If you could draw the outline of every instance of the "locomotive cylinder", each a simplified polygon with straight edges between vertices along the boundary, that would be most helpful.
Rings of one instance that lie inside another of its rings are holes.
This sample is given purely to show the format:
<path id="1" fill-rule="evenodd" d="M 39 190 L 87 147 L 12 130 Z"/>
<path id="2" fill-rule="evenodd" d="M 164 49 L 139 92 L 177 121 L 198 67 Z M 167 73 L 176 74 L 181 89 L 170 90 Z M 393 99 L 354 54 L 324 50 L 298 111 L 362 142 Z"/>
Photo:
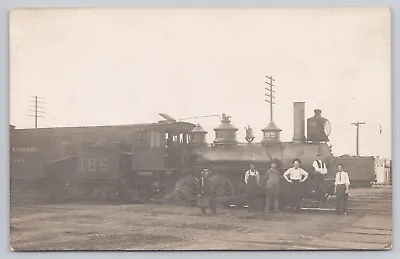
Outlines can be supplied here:
<path id="1" fill-rule="evenodd" d="M 305 141 L 305 102 L 294 102 L 294 129 L 293 142 L 296 143 L 304 143 Z"/>

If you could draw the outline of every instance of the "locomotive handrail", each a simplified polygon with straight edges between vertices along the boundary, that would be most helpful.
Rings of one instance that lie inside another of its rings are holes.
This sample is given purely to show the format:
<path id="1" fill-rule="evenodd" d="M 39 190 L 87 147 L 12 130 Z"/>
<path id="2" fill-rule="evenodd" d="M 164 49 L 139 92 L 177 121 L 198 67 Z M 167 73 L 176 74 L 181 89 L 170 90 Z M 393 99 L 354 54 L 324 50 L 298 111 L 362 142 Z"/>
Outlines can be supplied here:
<path id="1" fill-rule="evenodd" d="M 69 159 L 73 157 L 77 157 L 78 155 L 79 154 L 74 154 L 66 157 L 64 157 L 60 159 L 54 160 L 48 163 L 43 164 L 44 166 L 53 164 L 57 162 L 63 161 Z"/>

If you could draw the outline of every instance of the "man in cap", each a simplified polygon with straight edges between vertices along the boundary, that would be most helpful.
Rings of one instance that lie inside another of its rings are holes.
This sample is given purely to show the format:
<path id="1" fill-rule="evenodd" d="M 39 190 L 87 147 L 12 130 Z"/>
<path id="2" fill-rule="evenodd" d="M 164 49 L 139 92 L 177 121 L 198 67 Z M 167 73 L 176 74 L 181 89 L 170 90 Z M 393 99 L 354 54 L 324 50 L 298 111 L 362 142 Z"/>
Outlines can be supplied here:
<path id="1" fill-rule="evenodd" d="M 204 216 L 206 213 L 206 208 L 210 208 L 212 214 L 216 214 L 216 206 L 215 202 L 216 194 L 212 189 L 212 183 L 209 178 L 212 172 L 207 168 L 206 168 L 201 172 L 201 176 L 198 180 L 200 185 L 200 191 L 198 201 L 198 206 L 200 207 L 203 214 Z"/>
<path id="2" fill-rule="evenodd" d="M 326 193 L 327 189 L 325 180 L 327 175 L 327 166 L 325 162 L 321 160 L 322 154 L 320 151 L 317 154 L 317 159 L 312 163 L 314 170 L 313 179 L 318 186 L 321 194 L 320 201 L 321 199 L 324 203 L 326 199 Z"/>
<path id="3" fill-rule="evenodd" d="M 255 167 L 252 163 L 250 166 L 250 170 L 246 171 L 244 180 L 246 185 L 246 191 L 248 199 L 248 208 L 249 212 L 254 211 L 255 209 L 255 200 L 257 195 L 257 191 L 259 184 L 259 173 L 255 168 Z"/>
<path id="4" fill-rule="evenodd" d="M 347 172 L 343 171 L 344 167 L 342 164 L 338 164 L 338 173 L 336 174 L 335 183 L 336 204 L 336 213 L 339 214 L 343 211 L 344 214 L 347 215 L 347 208 L 348 192 L 350 184 L 350 182 L 349 177 Z"/>
<path id="5" fill-rule="evenodd" d="M 273 202 L 274 207 L 274 211 L 277 212 L 279 211 L 279 189 L 280 173 L 278 169 L 277 170 L 277 165 L 276 161 L 271 163 L 271 168 L 266 172 L 265 176 L 266 198 L 265 208 L 265 212 L 269 212 L 271 208 L 272 202 Z"/>
<path id="6" fill-rule="evenodd" d="M 298 158 L 293 161 L 293 167 L 286 170 L 284 174 L 283 175 L 286 181 L 290 183 L 291 184 L 290 189 L 291 198 L 292 202 L 292 209 L 296 211 L 300 211 L 301 209 L 301 202 L 303 198 L 303 185 L 302 183 L 308 178 L 308 174 L 306 171 L 299 167 L 301 162 Z"/>

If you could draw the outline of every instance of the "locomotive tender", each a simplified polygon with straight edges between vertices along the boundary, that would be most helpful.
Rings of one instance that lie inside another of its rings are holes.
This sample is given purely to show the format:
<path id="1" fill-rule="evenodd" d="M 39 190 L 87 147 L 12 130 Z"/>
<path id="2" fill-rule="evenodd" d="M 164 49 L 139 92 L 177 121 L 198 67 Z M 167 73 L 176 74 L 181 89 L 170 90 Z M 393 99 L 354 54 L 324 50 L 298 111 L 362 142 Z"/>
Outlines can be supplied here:
<path id="1" fill-rule="evenodd" d="M 81 199 L 87 197 L 105 199 L 121 198 L 141 200 L 148 200 L 154 198 L 175 199 L 182 204 L 195 205 L 196 193 L 199 187 L 196 178 L 205 167 L 213 171 L 212 182 L 218 196 L 228 203 L 243 202 L 244 186 L 243 175 L 252 162 L 263 176 L 272 161 L 278 162 L 279 168 L 282 172 L 292 166 L 293 159 L 298 158 L 302 161 L 302 168 L 309 172 L 313 172 L 312 163 L 318 152 L 322 154 L 321 158 L 330 166 L 334 160 L 331 151 L 331 147 L 327 144 L 329 132 L 329 122 L 321 116 L 321 110 L 314 110 L 315 115 L 307 120 L 307 139 L 305 135 L 305 102 L 294 102 L 294 131 L 293 142 L 280 142 L 280 129 L 271 121 L 263 130 L 263 139 L 258 143 L 253 142 L 251 128 L 247 129 L 246 143 L 238 143 L 236 136 L 237 129 L 232 125 L 229 116 L 222 115 L 221 125 L 214 129 L 215 133 L 215 140 L 210 144 L 205 141 L 207 132 L 199 125 L 169 119 L 155 123 L 124 128 L 120 138 L 106 137 L 104 132 L 112 132 L 119 131 L 114 127 L 103 127 L 102 134 L 98 133 L 98 138 L 93 138 L 94 132 L 90 134 L 94 143 L 83 143 L 73 137 L 83 135 L 78 132 L 68 135 L 69 144 L 59 141 L 55 144 L 47 143 L 38 149 L 50 150 L 53 155 L 62 147 L 63 151 L 62 159 L 42 160 L 50 155 L 43 154 L 35 157 L 42 158 L 40 167 L 44 164 L 44 174 L 40 176 L 40 184 L 51 197 L 60 199 L 71 198 Z M 327 195 L 311 179 L 307 180 L 306 197 L 319 200 Z M 282 188 L 282 201 L 284 201 L 287 193 L 287 188 Z M 112 139 L 119 139 L 114 144 Z M 14 138 L 14 146 L 18 139 Z"/>

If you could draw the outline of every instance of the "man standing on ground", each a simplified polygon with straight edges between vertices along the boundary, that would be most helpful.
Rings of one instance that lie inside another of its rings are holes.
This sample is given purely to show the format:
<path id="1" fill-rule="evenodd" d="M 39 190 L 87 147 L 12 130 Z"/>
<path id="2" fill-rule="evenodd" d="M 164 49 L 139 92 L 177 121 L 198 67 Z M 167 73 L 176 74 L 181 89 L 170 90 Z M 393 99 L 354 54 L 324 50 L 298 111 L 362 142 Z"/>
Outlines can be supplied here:
<path id="1" fill-rule="evenodd" d="M 301 209 L 301 202 L 303 198 L 303 184 L 302 184 L 308 177 L 308 173 L 304 170 L 299 167 L 300 165 L 300 161 L 299 159 L 295 159 L 293 163 L 294 166 L 286 171 L 285 170 L 284 176 L 285 180 L 291 184 L 290 189 L 292 204 L 292 209 L 295 211 L 299 212 Z"/>
<path id="2" fill-rule="evenodd" d="M 247 170 L 245 174 L 245 179 L 244 179 L 246 186 L 246 192 L 248 200 L 248 211 L 250 212 L 255 211 L 255 202 L 257 194 L 257 190 L 259 185 L 259 173 L 255 168 L 255 167 L 252 163 L 250 166 L 250 170 Z"/>
<path id="3" fill-rule="evenodd" d="M 338 164 L 338 173 L 336 174 L 335 183 L 336 204 L 336 213 L 339 214 L 343 211 L 344 214 L 347 215 L 347 211 L 348 191 L 349 190 L 350 182 L 349 177 L 347 172 L 343 171 L 344 167 L 342 164 Z"/>
<path id="4" fill-rule="evenodd" d="M 313 179 L 317 185 L 321 194 L 320 201 L 325 202 L 326 200 L 326 195 L 327 189 L 325 179 L 326 181 L 327 171 L 327 166 L 325 162 L 321 160 L 321 156 L 322 156 L 321 152 L 319 152 L 318 151 L 317 158 L 313 163 L 314 172 L 313 175 Z"/>
<path id="5" fill-rule="evenodd" d="M 216 194 L 212 189 L 212 184 L 209 178 L 212 172 L 208 169 L 206 168 L 201 172 L 201 176 L 199 180 L 200 188 L 200 192 L 198 200 L 198 205 L 201 209 L 203 215 L 206 215 L 206 208 L 210 208 L 212 214 L 216 214 L 216 206 L 215 202 Z"/>
<path id="6" fill-rule="evenodd" d="M 272 202 L 274 203 L 274 211 L 277 212 L 279 211 L 279 189 L 280 173 L 278 169 L 277 170 L 277 166 L 276 162 L 272 162 L 271 164 L 271 168 L 267 171 L 265 175 L 266 195 L 265 212 L 269 212 L 271 208 Z"/>

